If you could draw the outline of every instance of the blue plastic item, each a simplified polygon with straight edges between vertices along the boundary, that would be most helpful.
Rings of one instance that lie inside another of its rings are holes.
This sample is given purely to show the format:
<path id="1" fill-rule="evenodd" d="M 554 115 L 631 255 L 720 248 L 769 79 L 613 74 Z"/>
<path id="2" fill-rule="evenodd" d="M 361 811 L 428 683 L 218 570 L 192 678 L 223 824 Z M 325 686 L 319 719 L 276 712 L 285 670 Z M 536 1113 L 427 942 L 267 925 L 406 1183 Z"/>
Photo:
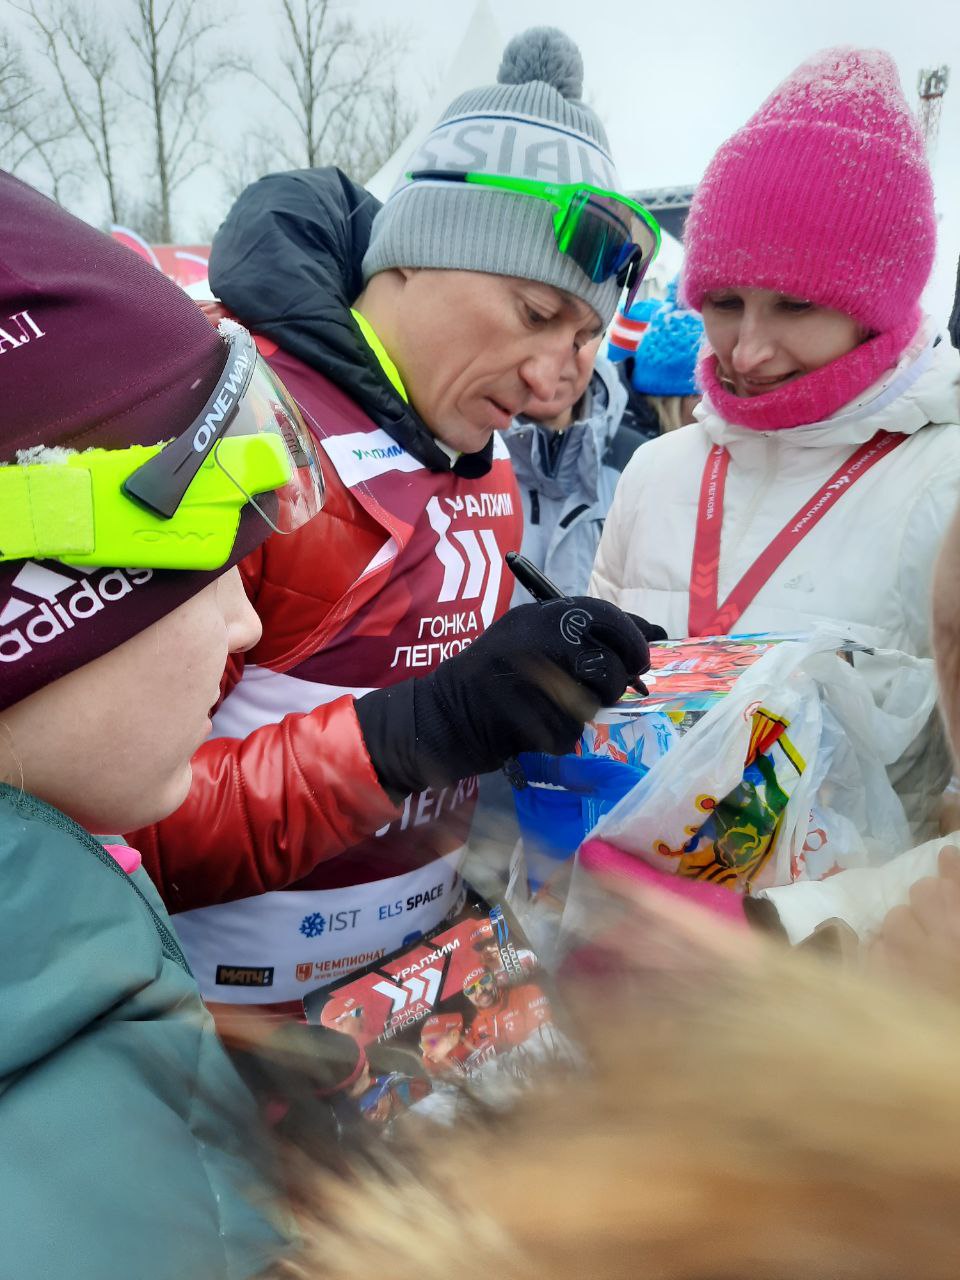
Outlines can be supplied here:
<path id="1" fill-rule="evenodd" d="M 513 794 L 525 852 L 530 890 L 535 890 L 548 879 L 559 864 L 570 858 L 602 815 L 614 807 L 646 774 L 646 769 L 604 758 L 570 755 L 559 757 L 538 753 L 525 753 L 518 758 L 529 785 Z"/>

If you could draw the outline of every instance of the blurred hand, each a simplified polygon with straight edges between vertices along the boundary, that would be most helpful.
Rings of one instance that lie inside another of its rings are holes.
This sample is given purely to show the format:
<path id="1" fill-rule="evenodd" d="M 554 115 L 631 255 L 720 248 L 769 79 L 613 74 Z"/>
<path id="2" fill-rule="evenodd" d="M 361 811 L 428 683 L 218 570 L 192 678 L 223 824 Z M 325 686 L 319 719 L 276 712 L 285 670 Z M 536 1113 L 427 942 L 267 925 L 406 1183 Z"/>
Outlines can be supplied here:
<path id="1" fill-rule="evenodd" d="M 951 845 L 942 848 L 938 861 L 938 875 L 920 879 L 911 887 L 909 903 L 893 908 L 885 918 L 879 931 L 867 949 L 867 965 L 886 974 L 914 981 L 960 1000 L 960 849 Z"/>

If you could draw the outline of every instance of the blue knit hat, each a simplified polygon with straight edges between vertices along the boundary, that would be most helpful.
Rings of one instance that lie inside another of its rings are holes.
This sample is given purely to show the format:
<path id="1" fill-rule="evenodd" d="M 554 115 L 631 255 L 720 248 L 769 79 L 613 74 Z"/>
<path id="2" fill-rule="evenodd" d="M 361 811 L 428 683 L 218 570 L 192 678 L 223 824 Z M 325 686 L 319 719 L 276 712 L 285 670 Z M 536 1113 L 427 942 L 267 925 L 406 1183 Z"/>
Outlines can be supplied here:
<path id="1" fill-rule="evenodd" d="M 677 298 L 678 279 L 674 278 L 668 287 L 666 297 L 653 316 L 636 356 L 632 379 L 634 389 L 644 394 L 685 396 L 697 394 L 695 375 L 696 364 L 704 333 L 703 323 L 699 315 L 678 305 Z"/>

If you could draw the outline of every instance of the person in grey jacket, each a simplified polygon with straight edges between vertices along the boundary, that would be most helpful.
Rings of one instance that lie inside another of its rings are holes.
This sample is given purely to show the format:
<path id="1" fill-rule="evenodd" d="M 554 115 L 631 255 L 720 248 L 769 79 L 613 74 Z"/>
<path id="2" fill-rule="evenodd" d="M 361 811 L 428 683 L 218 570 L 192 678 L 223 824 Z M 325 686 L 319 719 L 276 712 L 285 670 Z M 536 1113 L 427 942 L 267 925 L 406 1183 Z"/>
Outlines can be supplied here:
<path id="1" fill-rule="evenodd" d="M 606 516 L 620 475 L 636 448 L 648 438 L 621 422 L 628 396 L 612 364 L 598 354 L 600 337 L 578 349 L 575 368 L 568 370 L 551 401 L 537 402 L 504 433 L 523 502 L 524 529 L 521 551 L 568 595 L 582 594 L 588 582 Z M 518 585 L 512 603 L 527 603 L 529 596 Z"/>

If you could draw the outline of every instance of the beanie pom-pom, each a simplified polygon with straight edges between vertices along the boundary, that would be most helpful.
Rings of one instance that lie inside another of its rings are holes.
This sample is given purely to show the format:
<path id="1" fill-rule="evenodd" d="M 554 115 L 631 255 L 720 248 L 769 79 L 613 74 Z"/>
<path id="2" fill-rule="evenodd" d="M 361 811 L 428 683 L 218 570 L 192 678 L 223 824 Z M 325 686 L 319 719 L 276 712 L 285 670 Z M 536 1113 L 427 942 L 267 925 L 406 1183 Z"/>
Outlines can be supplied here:
<path id="1" fill-rule="evenodd" d="M 583 61 L 577 45 L 564 32 L 552 27 L 536 27 L 528 30 L 513 38 L 505 48 L 497 78 L 499 83 L 520 85 L 536 81 L 546 83 L 558 91 L 564 98 L 578 100 L 582 97 L 583 81 Z"/>

